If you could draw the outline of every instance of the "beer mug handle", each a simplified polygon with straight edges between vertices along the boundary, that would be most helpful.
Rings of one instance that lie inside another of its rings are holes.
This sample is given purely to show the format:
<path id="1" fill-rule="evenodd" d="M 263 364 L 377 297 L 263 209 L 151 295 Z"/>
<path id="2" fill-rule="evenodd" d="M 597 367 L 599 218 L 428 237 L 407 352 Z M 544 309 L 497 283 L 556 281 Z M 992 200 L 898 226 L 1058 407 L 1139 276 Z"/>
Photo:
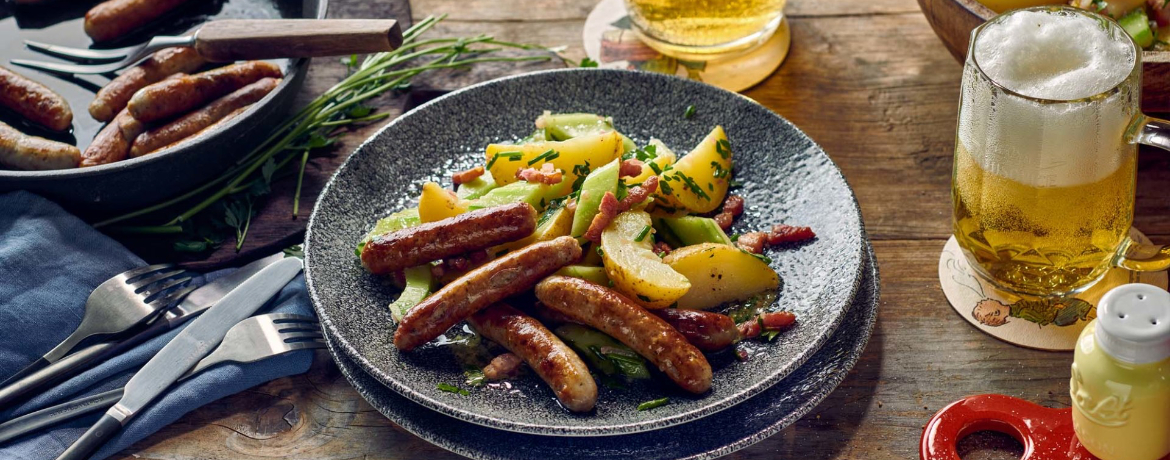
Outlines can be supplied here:
<path id="1" fill-rule="evenodd" d="M 1161 271 L 1170 269 L 1170 245 L 1164 245 L 1142 244 L 1131 239 L 1126 242 L 1113 265 L 1133 271 Z M 1159 148 L 1170 151 L 1170 121 L 1142 115 L 1141 119 L 1133 125 L 1137 131 L 1132 138 L 1134 142 Z"/>

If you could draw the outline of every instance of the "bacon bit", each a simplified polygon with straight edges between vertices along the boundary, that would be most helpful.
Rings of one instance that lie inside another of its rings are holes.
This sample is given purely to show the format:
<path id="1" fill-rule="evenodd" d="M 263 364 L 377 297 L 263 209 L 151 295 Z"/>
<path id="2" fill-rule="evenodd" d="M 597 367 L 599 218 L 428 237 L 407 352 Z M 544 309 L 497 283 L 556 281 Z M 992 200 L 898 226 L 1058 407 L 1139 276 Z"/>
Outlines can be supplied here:
<path id="1" fill-rule="evenodd" d="M 762 331 L 759 322 L 753 318 L 738 325 L 739 332 L 742 338 L 747 339 L 758 337 Z"/>
<path id="2" fill-rule="evenodd" d="M 531 183 L 540 183 L 550 185 L 554 185 L 560 183 L 563 179 L 563 174 L 561 170 L 556 169 L 552 163 L 544 163 L 539 170 L 532 168 L 524 168 L 516 172 L 516 177 Z"/>
<path id="3" fill-rule="evenodd" d="M 482 369 L 486 380 L 493 381 L 502 380 L 513 377 L 517 374 L 523 362 L 521 358 L 512 353 L 504 353 L 492 359 L 490 363 Z"/>
<path id="4" fill-rule="evenodd" d="M 796 320 L 795 314 L 787 311 L 782 311 L 778 312 L 768 312 L 760 314 L 758 322 L 763 324 L 764 329 L 771 330 L 782 330 L 791 326 Z"/>
<path id="5" fill-rule="evenodd" d="M 743 213 L 745 205 L 745 199 L 737 195 L 728 195 L 723 204 L 722 213 L 730 213 L 732 217 L 737 217 Z"/>
<path id="6" fill-rule="evenodd" d="M 455 185 L 461 185 L 469 182 L 483 175 L 485 171 L 484 167 L 478 166 L 467 170 L 455 173 L 452 176 L 452 180 Z"/>
<path id="7" fill-rule="evenodd" d="M 653 249 L 656 254 L 662 257 L 671 253 L 673 249 L 666 242 L 662 241 L 657 241 L 654 245 Z"/>
<path id="8" fill-rule="evenodd" d="M 754 254 L 761 254 L 768 239 L 768 234 L 763 232 L 751 232 L 740 235 L 735 244 L 741 249 Z"/>
<path id="9" fill-rule="evenodd" d="M 583 237 L 596 244 L 600 244 L 601 235 L 604 230 L 621 211 L 621 204 L 616 198 L 613 193 L 607 191 L 603 196 L 599 206 L 598 212 L 594 217 Z"/>
<path id="10" fill-rule="evenodd" d="M 768 244 L 775 245 L 786 243 L 805 241 L 816 237 L 815 233 L 808 227 L 798 227 L 781 224 L 777 224 L 772 227 L 771 231 L 768 235 Z"/>
<path id="11" fill-rule="evenodd" d="M 641 174 L 645 164 L 641 161 L 636 159 L 629 159 L 627 160 L 623 160 L 620 166 L 620 170 L 619 175 L 622 177 L 635 177 Z"/>
<path id="12" fill-rule="evenodd" d="M 734 221 L 734 218 L 732 214 L 726 212 L 722 212 L 715 215 L 713 218 L 720 228 L 726 231 L 731 227 Z"/>
<path id="13" fill-rule="evenodd" d="M 651 176 L 642 184 L 629 189 L 626 196 L 620 203 L 621 207 L 619 212 L 623 212 L 643 202 L 651 196 L 658 188 L 659 180 L 659 176 Z"/>

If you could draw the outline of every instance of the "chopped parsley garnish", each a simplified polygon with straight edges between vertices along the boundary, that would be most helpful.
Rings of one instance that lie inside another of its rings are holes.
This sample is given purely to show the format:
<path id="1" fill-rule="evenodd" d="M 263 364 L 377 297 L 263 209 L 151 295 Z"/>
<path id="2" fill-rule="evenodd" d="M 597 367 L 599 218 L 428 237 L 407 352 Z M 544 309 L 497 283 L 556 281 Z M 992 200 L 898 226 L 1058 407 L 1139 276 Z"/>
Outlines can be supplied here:
<path id="1" fill-rule="evenodd" d="M 470 393 L 466 390 L 462 389 L 446 383 L 438 383 L 436 388 L 444 392 L 455 393 L 464 396 L 468 396 Z"/>
<path id="2" fill-rule="evenodd" d="M 723 168 L 721 164 L 716 161 L 712 161 L 711 164 L 714 171 L 713 177 L 717 179 L 723 178 L 727 176 L 730 172 L 729 170 Z"/>
<path id="3" fill-rule="evenodd" d="M 628 190 L 630 186 L 626 184 L 624 180 L 619 180 L 616 189 L 615 198 L 619 201 L 623 200 L 628 194 Z"/>
<path id="4" fill-rule="evenodd" d="M 699 197 L 704 199 L 710 201 L 710 196 L 701 188 L 702 187 L 689 176 L 681 172 L 677 172 L 672 176 L 676 179 L 684 182 L 684 188 L 692 191 Z"/>
<path id="5" fill-rule="evenodd" d="M 725 139 L 722 139 L 716 142 L 716 150 L 719 155 L 724 159 L 728 159 L 731 155 L 731 150 L 729 142 Z"/>
<path id="6" fill-rule="evenodd" d="M 641 403 L 637 406 L 637 410 L 640 411 L 650 410 L 668 404 L 670 398 L 662 398 Z"/>
<path id="7" fill-rule="evenodd" d="M 642 242 L 645 238 L 651 231 L 651 225 L 647 225 L 639 232 L 634 240 L 636 242 Z"/>
<path id="8" fill-rule="evenodd" d="M 572 184 L 571 187 L 574 193 L 578 193 L 586 177 L 591 171 L 590 165 L 587 160 L 584 165 L 574 165 L 572 172 L 577 177 Z"/>
<path id="9" fill-rule="evenodd" d="M 480 386 L 484 384 L 486 378 L 482 370 L 475 367 L 469 366 L 465 368 L 464 374 L 466 378 L 466 384 L 473 386 Z"/>
<path id="10" fill-rule="evenodd" d="M 688 105 L 685 110 L 683 115 L 685 119 L 689 119 L 693 117 L 696 111 L 696 107 L 693 105 Z"/>
<path id="11" fill-rule="evenodd" d="M 673 193 L 672 188 L 665 180 L 659 182 L 659 187 L 662 191 L 668 195 L 674 194 Z M 664 180 L 665 179 L 666 176 L 664 176 Z"/>
<path id="12" fill-rule="evenodd" d="M 596 252 L 598 255 L 603 257 L 605 255 L 601 246 L 597 246 L 596 248 Z"/>
<path id="13" fill-rule="evenodd" d="M 662 169 L 655 163 L 651 162 L 647 164 L 654 172 L 657 175 L 662 173 Z"/>
<path id="14" fill-rule="evenodd" d="M 549 149 L 526 163 L 531 166 L 540 162 L 545 161 L 550 161 L 560 156 L 554 149 Z"/>
<path id="15" fill-rule="evenodd" d="M 507 152 L 499 152 L 493 155 L 493 156 L 486 166 L 487 169 L 491 169 L 495 162 L 502 156 L 507 158 L 511 161 L 517 161 L 521 159 L 524 154 L 520 151 L 509 151 Z"/>
<path id="16" fill-rule="evenodd" d="M 772 263 L 772 259 L 762 254 L 758 254 L 747 251 L 741 248 L 741 252 L 745 253 L 757 258 L 765 263 L 770 265 Z"/>
<path id="17" fill-rule="evenodd" d="M 579 66 L 583 68 L 595 68 L 599 66 L 598 62 L 588 57 L 585 57 L 580 61 Z"/>

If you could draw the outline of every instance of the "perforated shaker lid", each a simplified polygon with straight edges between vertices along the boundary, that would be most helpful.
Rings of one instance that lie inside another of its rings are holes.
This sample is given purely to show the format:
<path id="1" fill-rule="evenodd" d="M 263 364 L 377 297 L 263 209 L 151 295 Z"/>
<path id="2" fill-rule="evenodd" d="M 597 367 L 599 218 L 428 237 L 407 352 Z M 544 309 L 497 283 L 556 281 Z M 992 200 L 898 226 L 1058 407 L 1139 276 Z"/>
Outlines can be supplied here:
<path id="1" fill-rule="evenodd" d="M 1112 289 L 1099 301 L 1095 337 L 1104 351 L 1116 359 L 1133 364 L 1141 364 L 1161 361 L 1170 357 L 1170 293 L 1155 286 L 1144 284 L 1126 284 Z"/>

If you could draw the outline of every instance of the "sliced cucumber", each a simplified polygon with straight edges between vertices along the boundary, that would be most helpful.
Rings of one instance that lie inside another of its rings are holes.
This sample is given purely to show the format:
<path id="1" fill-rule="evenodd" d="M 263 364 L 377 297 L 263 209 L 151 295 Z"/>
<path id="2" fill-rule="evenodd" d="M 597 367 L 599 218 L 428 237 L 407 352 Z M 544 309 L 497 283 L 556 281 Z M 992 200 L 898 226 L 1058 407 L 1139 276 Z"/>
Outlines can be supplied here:
<path id="1" fill-rule="evenodd" d="M 406 313 L 425 299 L 432 292 L 433 278 L 430 265 L 423 265 L 404 270 L 406 285 L 398 298 L 389 305 L 392 317 L 397 322 L 401 322 Z"/>
<path id="2" fill-rule="evenodd" d="M 357 246 L 355 250 L 355 255 L 360 256 L 365 245 L 376 236 L 419 225 L 421 222 L 417 208 L 410 208 L 392 214 L 377 221 L 373 230 L 369 232 Z"/>
<path id="3" fill-rule="evenodd" d="M 621 159 L 615 159 L 609 163 L 592 171 L 586 178 L 582 184 L 572 226 L 571 236 L 579 237 L 587 231 L 594 217 L 598 212 L 602 198 L 606 192 L 616 193 L 620 170 Z"/>
<path id="4" fill-rule="evenodd" d="M 609 286 L 609 279 L 603 267 L 582 265 L 569 265 L 560 269 L 555 273 L 558 275 L 573 277 L 582 279 L 604 286 Z"/>
<path id="5" fill-rule="evenodd" d="M 541 202 L 547 186 L 541 184 L 519 181 L 500 187 L 494 188 L 469 204 L 469 209 L 472 210 L 521 202 L 526 202 L 538 210 L 543 208 Z"/>
<path id="6" fill-rule="evenodd" d="M 1145 8 L 1139 7 L 1122 17 L 1118 22 L 1129 34 L 1134 40 L 1137 45 L 1142 48 L 1146 48 L 1154 43 L 1154 33 L 1150 26 L 1150 22 L 1145 10 Z"/>
<path id="7" fill-rule="evenodd" d="M 598 133 L 615 129 L 610 118 L 588 113 L 576 113 L 556 114 L 546 113 L 540 117 L 538 122 L 543 124 L 545 132 L 550 139 L 560 141 L 587 134 Z M 634 150 L 636 146 L 632 140 L 621 134 L 623 145 L 623 153 Z"/>
<path id="8" fill-rule="evenodd" d="M 699 216 L 684 216 L 682 217 L 661 219 L 683 246 L 705 243 L 731 244 L 730 238 L 726 234 L 713 219 Z"/>
<path id="9" fill-rule="evenodd" d="M 593 368 L 606 375 L 623 375 L 632 379 L 648 379 L 650 375 L 645 359 L 640 356 L 627 346 L 607 335 L 595 329 L 576 324 L 564 324 L 553 331 L 579 353 Z"/>
<path id="10" fill-rule="evenodd" d="M 482 197 L 485 194 L 499 186 L 495 181 L 490 172 L 485 170 L 484 174 L 479 177 L 459 186 L 456 193 L 459 198 L 470 200 Z"/>

